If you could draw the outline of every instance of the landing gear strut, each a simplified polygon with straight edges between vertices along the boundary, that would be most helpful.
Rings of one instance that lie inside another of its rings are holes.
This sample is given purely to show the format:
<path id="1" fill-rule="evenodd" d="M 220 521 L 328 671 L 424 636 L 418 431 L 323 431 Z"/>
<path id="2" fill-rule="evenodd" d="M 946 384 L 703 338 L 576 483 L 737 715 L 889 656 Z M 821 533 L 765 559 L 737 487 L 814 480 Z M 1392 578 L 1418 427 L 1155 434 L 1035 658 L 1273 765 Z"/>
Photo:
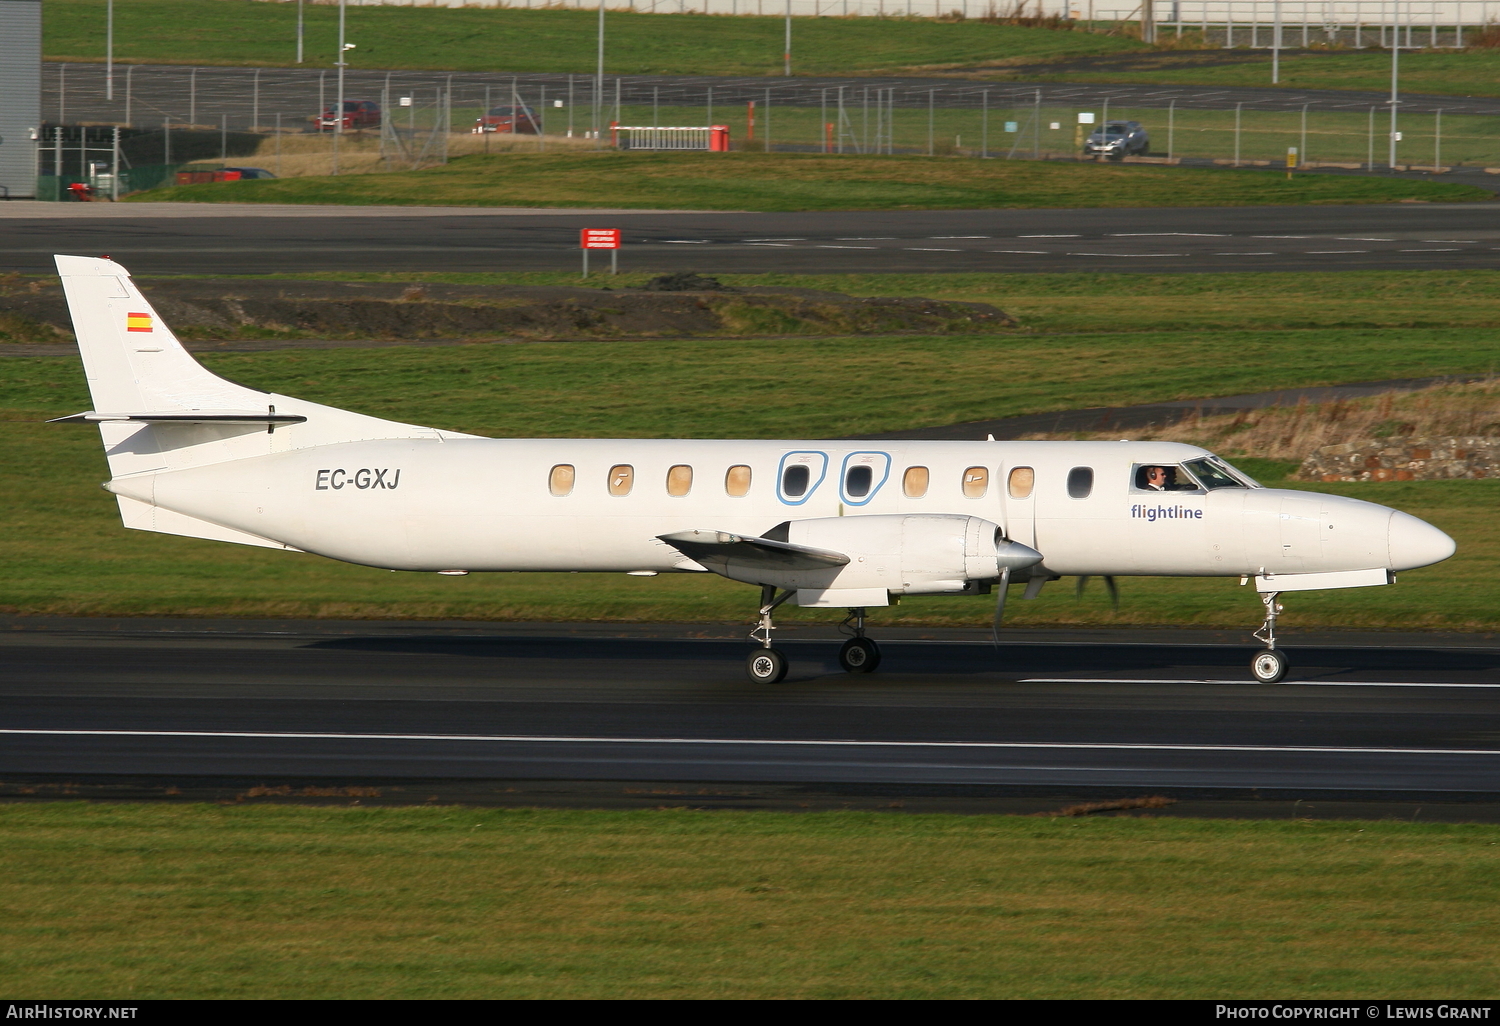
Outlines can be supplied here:
<path id="1" fill-rule="evenodd" d="M 845 642 L 839 652 L 839 663 L 846 672 L 855 673 L 872 673 L 878 666 L 881 660 L 881 652 L 875 642 L 865 636 L 864 624 L 866 612 L 864 607 L 849 609 L 849 615 L 840 626 L 840 631 L 852 634 Z"/>
<path id="2" fill-rule="evenodd" d="M 1260 595 L 1266 614 L 1263 625 L 1252 635 L 1267 646 L 1265 650 L 1257 653 L 1251 660 L 1252 674 L 1259 683 L 1272 684 L 1282 681 L 1289 669 L 1289 662 L 1283 653 L 1275 648 L 1275 628 L 1277 617 L 1284 609 L 1278 601 L 1279 592 L 1267 592 Z"/>
<path id="3" fill-rule="evenodd" d="M 788 662 L 784 653 L 772 646 L 770 633 L 775 629 L 772 614 L 775 608 L 786 601 L 794 594 L 794 590 L 785 590 L 778 598 L 774 586 L 764 585 L 762 591 L 759 623 L 749 634 L 750 640 L 760 645 L 747 656 L 746 671 L 751 680 L 757 683 L 770 684 L 778 683 L 785 677 L 788 670 Z"/>

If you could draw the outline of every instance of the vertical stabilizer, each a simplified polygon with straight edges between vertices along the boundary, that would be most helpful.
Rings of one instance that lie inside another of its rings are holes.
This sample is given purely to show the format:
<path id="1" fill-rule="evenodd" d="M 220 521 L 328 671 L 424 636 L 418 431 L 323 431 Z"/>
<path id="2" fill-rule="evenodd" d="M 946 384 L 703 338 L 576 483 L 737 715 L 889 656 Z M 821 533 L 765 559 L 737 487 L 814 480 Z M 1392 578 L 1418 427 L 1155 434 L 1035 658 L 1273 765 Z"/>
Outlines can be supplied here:
<path id="1" fill-rule="evenodd" d="M 95 410 L 103 414 L 266 409 L 269 399 L 265 393 L 226 381 L 205 369 L 187 352 L 121 266 L 109 259 L 56 255 L 55 260 L 64 287 Z"/>

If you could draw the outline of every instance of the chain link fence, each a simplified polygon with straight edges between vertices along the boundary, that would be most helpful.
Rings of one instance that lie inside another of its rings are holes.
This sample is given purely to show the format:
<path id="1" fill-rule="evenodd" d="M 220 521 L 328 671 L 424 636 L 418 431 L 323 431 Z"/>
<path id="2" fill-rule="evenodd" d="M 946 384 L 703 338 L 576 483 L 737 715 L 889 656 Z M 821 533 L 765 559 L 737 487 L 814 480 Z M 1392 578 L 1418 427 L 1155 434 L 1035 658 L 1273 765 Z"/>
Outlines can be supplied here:
<path id="1" fill-rule="evenodd" d="M 924 155 L 988 159 L 1081 160 L 1088 136 L 1106 121 L 1138 121 L 1150 143 L 1117 158 L 1130 162 L 1244 166 L 1293 165 L 1370 171 L 1423 170 L 1439 173 L 1500 169 L 1500 102 L 1431 99 L 1400 105 L 1393 121 L 1390 104 L 1347 97 L 1302 98 L 1281 94 L 1243 102 L 1206 91 L 1154 102 L 1149 89 L 1126 90 L 1118 97 L 1099 87 L 1026 87 L 913 80 L 851 84 L 846 80 L 608 78 L 558 75 L 438 75 L 396 72 L 349 72 L 344 78 L 344 126 L 337 130 L 337 73 L 288 69 L 127 67 L 111 102 L 104 99 L 102 66 L 51 65 L 46 103 L 58 117 L 41 128 L 37 163 L 42 195 L 70 198 L 70 187 L 84 180 L 97 195 L 133 192 L 174 180 L 175 170 L 194 165 L 255 167 L 280 177 L 414 170 L 471 154 L 607 148 L 622 139 L 613 126 L 630 126 L 632 141 L 651 137 L 645 129 L 727 127 L 730 150 L 858 156 Z"/>

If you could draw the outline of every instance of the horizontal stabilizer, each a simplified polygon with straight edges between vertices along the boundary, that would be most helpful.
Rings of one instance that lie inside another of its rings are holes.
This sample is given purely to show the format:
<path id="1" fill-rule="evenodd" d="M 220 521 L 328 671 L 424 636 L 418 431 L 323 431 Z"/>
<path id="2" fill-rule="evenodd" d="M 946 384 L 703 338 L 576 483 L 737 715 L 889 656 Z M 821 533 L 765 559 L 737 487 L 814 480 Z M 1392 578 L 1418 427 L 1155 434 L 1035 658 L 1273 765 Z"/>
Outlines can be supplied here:
<path id="1" fill-rule="evenodd" d="M 89 411 L 51 420 L 47 423 L 114 423 L 131 422 L 161 424 L 289 425 L 307 422 L 307 417 L 301 415 L 251 411 L 233 411 L 214 410 L 208 411 L 151 412 L 135 413 L 103 413 Z"/>
<path id="2" fill-rule="evenodd" d="M 850 561 L 849 557 L 841 553 L 757 537 L 747 537 L 724 532 L 695 530 L 658 536 L 661 540 L 709 569 L 722 574 L 730 564 L 747 569 L 782 570 L 822 570 L 847 565 Z"/>

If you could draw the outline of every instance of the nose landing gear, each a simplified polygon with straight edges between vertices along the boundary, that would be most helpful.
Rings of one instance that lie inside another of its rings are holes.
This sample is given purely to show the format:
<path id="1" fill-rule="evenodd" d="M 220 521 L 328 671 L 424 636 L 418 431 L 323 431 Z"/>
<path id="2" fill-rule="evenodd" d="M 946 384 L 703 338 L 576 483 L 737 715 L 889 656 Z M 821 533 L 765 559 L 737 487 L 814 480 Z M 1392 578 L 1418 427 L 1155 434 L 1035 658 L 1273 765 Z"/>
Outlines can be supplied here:
<path id="1" fill-rule="evenodd" d="M 1252 635 L 1267 646 L 1265 650 L 1257 653 L 1251 660 L 1251 671 L 1257 681 L 1264 684 L 1273 684 L 1281 682 L 1289 671 L 1289 662 L 1284 654 L 1275 648 L 1275 627 L 1277 618 L 1284 608 L 1278 601 L 1280 592 L 1267 592 L 1260 595 L 1266 614 L 1263 625 Z"/>
<path id="2" fill-rule="evenodd" d="M 840 626 L 841 631 L 852 632 L 852 636 L 846 640 L 839 652 L 839 663 L 846 672 L 855 673 L 872 673 L 878 666 L 881 660 L 881 652 L 875 642 L 865 636 L 864 624 L 866 609 L 861 607 L 849 609 L 849 615 Z"/>
<path id="3" fill-rule="evenodd" d="M 759 623 L 749 634 L 750 640 L 761 645 L 747 656 L 746 668 L 747 674 L 754 683 L 771 684 L 780 682 L 787 675 L 788 663 L 785 654 L 771 645 L 771 632 L 775 629 L 772 614 L 775 608 L 786 601 L 794 594 L 793 590 L 785 590 L 778 598 L 774 586 L 764 585 L 762 591 Z"/>

